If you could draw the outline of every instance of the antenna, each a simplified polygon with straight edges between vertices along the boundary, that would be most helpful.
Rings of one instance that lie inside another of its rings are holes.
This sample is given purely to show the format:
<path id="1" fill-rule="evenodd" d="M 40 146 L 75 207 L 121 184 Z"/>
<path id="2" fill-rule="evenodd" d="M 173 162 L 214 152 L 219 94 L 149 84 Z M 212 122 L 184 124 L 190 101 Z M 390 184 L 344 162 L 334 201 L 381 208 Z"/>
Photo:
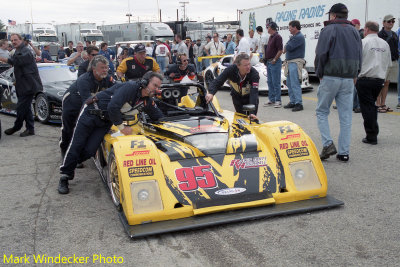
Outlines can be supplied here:
<path id="1" fill-rule="evenodd" d="M 186 19 L 186 4 L 190 4 L 189 3 L 188 1 L 187 1 L 178 2 L 182 5 L 180 6 L 183 7 L 183 21 L 187 20 Z"/>

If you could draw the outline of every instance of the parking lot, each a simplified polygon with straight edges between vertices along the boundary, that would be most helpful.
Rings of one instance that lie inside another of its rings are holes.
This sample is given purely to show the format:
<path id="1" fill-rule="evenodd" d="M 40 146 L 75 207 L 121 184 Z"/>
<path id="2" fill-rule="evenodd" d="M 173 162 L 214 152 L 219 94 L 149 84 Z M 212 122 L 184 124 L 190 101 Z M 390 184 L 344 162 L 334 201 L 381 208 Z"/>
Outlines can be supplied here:
<path id="1" fill-rule="evenodd" d="M 400 259 L 400 196 L 399 153 L 400 135 L 400 110 L 378 115 L 380 131 L 377 147 L 360 142 L 365 136 L 361 114 L 353 114 L 352 140 L 349 163 L 338 162 L 334 156 L 323 163 L 330 183 L 327 193 L 345 202 L 343 207 L 315 212 L 225 225 L 211 228 L 167 234 L 130 241 L 124 230 L 109 196 L 92 161 L 86 161 L 84 169 L 78 169 L 74 179 L 70 184 L 70 195 L 59 195 L 57 191 L 59 176 L 58 172 L 61 160 L 58 145 L 60 130 L 59 125 L 45 125 L 36 123 L 36 136 L 22 138 L 17 134 L 2 137 L 0 141 L 0 249 L 3 254 L 2 265 L 10 259 L 10 255 L 30 257 L 28 265 L 36 265 L 34 256 L 69 257 L 70 264 L 75 266 L 80 264 L 105 266 L 122 264 L 126 266 L 326 266 L 396 266 Z M 303 95 L 304 111 L 299 112 L 262 106 L 267 100 L 266 96 L 260 96 L 259 118 L 263 121 L 288 120 L 299 124 L 313 140 L 320 152 L 321 143 L 315 115 L 317 84 L 313 83 L 314 90 Z M 331 131 L 336 144 L 339 132 L 338 112 L 332 108 L 330 118 Z M 223 108 L 233 110 L 232 102 L 228 91 L 218 91 L 217 96 Z M 395 108 L 397 101 L 397 91 L 392 85 L 387 100 L 388 107 Z M 15 118 L 0 113 L 3 130 L 11 126 Z M 82 257 L 87 262 L 72 262 L 74 257 Z M 282 96 L 283 105 L 288 102 L 288 96 Z M 53 265 L 44 263 L 37 266 Z"/>

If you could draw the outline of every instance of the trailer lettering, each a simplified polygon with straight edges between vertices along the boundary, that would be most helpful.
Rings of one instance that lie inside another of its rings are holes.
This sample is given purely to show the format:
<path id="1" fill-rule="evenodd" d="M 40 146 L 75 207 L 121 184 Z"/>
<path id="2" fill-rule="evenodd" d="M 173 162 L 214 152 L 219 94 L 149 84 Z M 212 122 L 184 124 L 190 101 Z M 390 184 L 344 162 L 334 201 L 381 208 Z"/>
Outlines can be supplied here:
<path id="1" fill-rule="evenodd" d="M 298 10 L 292 10 L 290 11 L 278 12 L 276 16 L 276 20 L 277 22 L 284 21 L 291 21 L 296 19 L 297 11 Z"/>
<path id="2" fill-rule="evenodd" d="M 308 8 L 302 8 L 300 11 L 300 13 L 298 19 L 301 20 L 307 18 L 311 19 L 309 18 L 321 17 L 324 15 L 325 5 L 319 5 L 319 6 Z"/>

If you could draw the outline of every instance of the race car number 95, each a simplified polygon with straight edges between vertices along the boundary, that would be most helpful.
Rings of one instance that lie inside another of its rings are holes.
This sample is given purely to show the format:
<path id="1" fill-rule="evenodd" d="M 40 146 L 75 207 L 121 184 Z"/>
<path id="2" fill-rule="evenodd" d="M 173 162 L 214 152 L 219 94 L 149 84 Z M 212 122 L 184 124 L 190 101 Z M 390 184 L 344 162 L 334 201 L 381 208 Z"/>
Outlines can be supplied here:
<path id="1" fill-rule="evenodd" d="M 176 177 L 179 182 L 179 186 L 180 190 L 185 191 L 191 191 L 196 190 L 199 188 L 208 189 L 215 188 L 217 185 L 216 179 L 211 169 L 211 165 L 201 165 L 203 166 L 186 167 L 174 170 Z"/>

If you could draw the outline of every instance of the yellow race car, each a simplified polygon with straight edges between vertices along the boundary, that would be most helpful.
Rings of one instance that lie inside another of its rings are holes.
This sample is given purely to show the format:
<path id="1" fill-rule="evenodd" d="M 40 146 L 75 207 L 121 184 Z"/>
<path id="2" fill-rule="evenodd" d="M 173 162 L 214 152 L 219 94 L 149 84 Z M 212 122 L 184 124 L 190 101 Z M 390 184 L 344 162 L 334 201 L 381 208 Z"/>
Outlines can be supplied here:
<path id="1" fill-rule="evenodd" d="M 296 124 L 286 121 L 279 121 L 264 123 L 249 120 L 245 114 L 235 113 L 221 109 L 216 98 L 208 105 L 205 100 L 206 90 L 201 84 L 170 84 L 162 86 L 161 96 L 156 103 L 166 116 L 158 121 L 150 121 L 149 117 L 137 106 L 137 115 L 126 119 L 133 129 L 133 134 L 125 137 L 114 127 L 106 136 L 95 158 L 95 163 L 110 192 L 111 197 L 118 210 L 125 229 L 132 238 L 251 219 L 323 209 L 343 205 L 341 201 L 327 195 L 327 177 L 314 144 L 307 134 Z M 250 112 L 255 106 L 248 105 L 244 108 Z"/>

